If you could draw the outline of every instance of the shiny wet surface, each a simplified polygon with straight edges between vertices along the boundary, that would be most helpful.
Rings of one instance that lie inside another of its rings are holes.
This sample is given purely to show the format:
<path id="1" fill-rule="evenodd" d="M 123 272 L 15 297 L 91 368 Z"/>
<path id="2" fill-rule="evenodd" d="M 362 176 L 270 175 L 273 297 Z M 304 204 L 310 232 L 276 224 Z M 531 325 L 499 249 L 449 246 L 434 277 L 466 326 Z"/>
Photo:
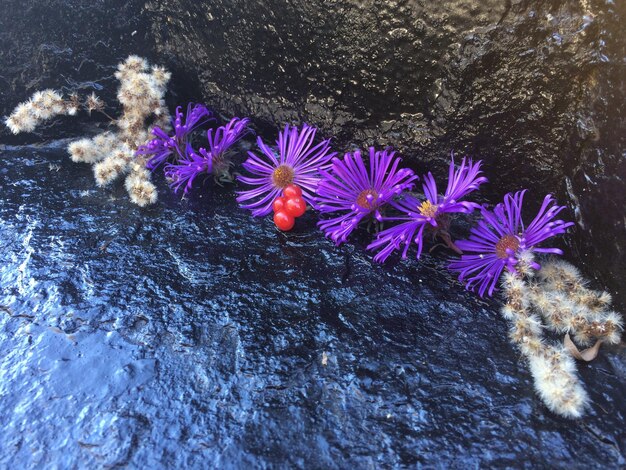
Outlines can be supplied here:
<path id="1" fill-rule="evenodd" d="M 584 419 L 570 422 L 550 414 L 535 395 L 527 367 L 508 341 L 506 325 L 497 313 L 498 301 L 483 301 L 464 291 L 444 269 L 447 252 L 379 267 L 363 249 L 368 234 L 339 249 L 323 237 L 310 213 L 299 219 L 296 229 L 287 235 L 277 232 L 270 219 L 254 219 L 236 207 L 232 185 L 221 188 L 209 183 L 182 202 L 159 180 L 160 202 L 146 211 L 129 204 L 123 189 L 95 190 L 90 167 L 70 163 L 60 142 L 41 147 L 0 147 L 0 415 L 3 423 L 0 466 L 77 468 L 128 465 L 141 468 L 242 467 L 376 468 L 397 465 L 466 468 L 478 466 L 624 467 L 626 440 L 624 432 L 626 352 L 623 346 L 603 350 L 596 362 L 578 366 L 593 403 Z"/>

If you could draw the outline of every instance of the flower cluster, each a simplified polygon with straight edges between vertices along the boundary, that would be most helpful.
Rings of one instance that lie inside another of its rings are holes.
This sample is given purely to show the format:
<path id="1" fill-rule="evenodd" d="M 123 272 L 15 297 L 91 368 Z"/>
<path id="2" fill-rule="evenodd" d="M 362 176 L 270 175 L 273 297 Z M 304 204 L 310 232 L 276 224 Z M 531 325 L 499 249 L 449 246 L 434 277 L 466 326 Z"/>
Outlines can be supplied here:
<path id="1" fill-rule="evenodd" d="M 449 247 L 458 252 L 458 248 L 454 244 L 449 233 L 450 221 L 450 214 L 457 213 L 469 213 L 480 207 L 474 202 L 462 201 L 461 199 L 487 181 L 485 177 L 481 176 L 480 161 L 474 164 L 471 160 L 463 159 L 459 168 L 455 167 L 453 157 L 449 169 L 448 184 L 444 195 L 439 195 L 435 179 L 430 171 L 424 178 L 423 189 L 425 197 L 423 201 L 410 195 L 404 195 L 403 199 L 390 203 L 401 215 L 382 218 L 386 221 L 400 222 L 381 232 L 375 241 L 369 245 L 368 249 L 381 251 L 373 258 L 378 262 L 384 262 L 393 252 L 402 248 L 402 257 L 406 258 L 411 242 L 415 243 L 417 247 L 417 259 L 421 256 L 425 231 L 430 230 L 434 236 L 439 236 Z"/>
<path id="2" fill-rule="evenodd" d="M 190 103 L 187 108 L 187 112 L 183 113 L 180 106 L 176 110 L 175 117 L 172 122 L 173 134 L 169 134 L 159 127 L 153 129 L 154 139 L 137 150 L 137 154 L 148 158 L 147 167 L 152 171 L 164 163 L 164 172 L 175 192 L 183 188 L 183 194 L 187 194 L 192 188 L 194 181 L 201 175 L 208 175 L 213 173 L 218 181 L 229 180 L 231 163 L 227 156 L 229 150 L 247 131 L 249 119 L 233 118 L 229 123 L 214 130 L 208 130 L 207 135 L 209 149 L 202 147 L 196 151 L 192 144 L 194 132 L 212 119 L 210 111 L 204 105 Z"/>
<path id="3" fill-rule="evenodd" d="M 284 188 L 290 184 L 297 184 L 302 190 L 302 196 L 309 205 L 316 207 L 314 197 L 320 177 L 320 170 L 325 170 L 330 164 L 330 160 L 337 154 L 330 151 L 330 140 L 324 140 L 314 145 L 316 129 L 304 123 L 301 129 L 286 125 L 284 131 L 280 133 L 277 142 L 277 152 L 266 145 L 260 137 L 257 140 L 258 148 L 262 151 L 264 158 L 258 156 L 252 152 L 248 152 L 249 158 L 243 163 L 243 167 L 256 177 L 239 176 L 238 180 L 255 188 L 239 192 L 237 199 L 241 207 L 250 210 L 253 216 L 265 216 L 271 212 L 273 201 L 280 196 Z"/>
<path id="4" fill-rule="evenodd" d="M 137 56 L 130 56 L 119 65 L 115 76 L 120 82 L 117 96 L 122 108 L 122 114 L 114 121 L 118 132 L 101 135 L 100 140 L 105 140 L 109 145 L 100 146 L 96 139 L 91 139 L 92 145 L 90 149 L 88 140 L 78 141 L 78 147 L 81 151 L 77 153 L 77 146 L 70 144 L 69 150 L 73 160 L 94 163 L 94 172 L 97 186 L 106 186 L 125 174 L 125 187 L 132 202 L 142 207 L 156 202 L 157 198 L 156 188 L 151 181 L 150 174 L 146 169 L 146 162 L 144 158 L 135 158 L 134 152 L 149 139 L 150 131 L 149 120 L 154 117 L 153 126 L 165 126 L 169 119 L 169 113 L 165 105 L 164 98 L 170 74 L 161 67 L 150 67 L 146 60 Z M 98 110 L 104 106 L 96 97 L 92 96 L 89 103 L 88 110 Z"/>
<path id="5" fill-rule="evenodd" d="M 331 239 L 338 245 L 346 241 L 349 235 L 365 217 L 372 215 L 378 220 L 382 220 L 381 212 L 392 198 L 413 187 L 413 181 L 417 179 L 412 170 L 398 168 L 401 159 L 396 157 L 393 151 L 379 151 L 369 148 L 369 171 L 367 170 L 360 151 L 345 154 L 343 160 L 333 159 L 331 170 L 320 169 L 321 179 L 317 188 L 317 196 L 315 200 L 321 213 L 332 213 L 341 212 L 338 216 L 320 221 L 318 225 L 325 233 Z"/>
<path id="6" fill-rule="evenodd" d="M 150 125 L 167 126 L 169 115 L 163 99 L 170 76 L 169 72 L 160 67 L 150 67 L 146 60 L 137 56 L 129 56 L 123 63 L 119 64 L 115 76 L 121 81 L 117 96 L 122 108 L 122 113 L 117 119 L 111 118 L 105 111 L 106 103 L 93 93 L 81 101 L 75 93 L 66 98 L 54 90 L 47 90 L 35 93 L 28 102 L 19 104 L 6 120 L 6 125 L 13 133 L 30 132 L 44 121 L 58 115 L 75 115 L 82 108 L 90 114 L 95 111 L 105 114 L 118 127 L 116 132 L 106 131 L 92 138 L 83 138 L 69 144 L 67 148 L 72 161 L 92 164 L 97 186 L 106 186 L 122 175 L 126 175 L 125 186 L 133 203 L 143 206 L 156 202 L 157 196 L 156 188 L 150 180 L 150 174 L 145 169 L 145 159 L 133 157 L 135 150 L 149 139 Z"/>
<path id="7" fill-rule="evenodd" d="M 563 254 L 559 248 L 539 248 L 538 244 L 556 235 L 563 234 L 573 223 L 554 219 L 565 207 L 556 205 L 551 195 L 546 196 L 538 213 L 529 225 L 525 226 L 522 219 L 523 198 L 526 190 L 505 195 L 503 203 L 497 205 L 493 211 L 482 208 L 482 219 L 472 231 L 469 240 L 457 242 L 457 246 L 464 252 L 461 259 L 450 264 L 450 269 L 460 273 L 459 279 L 465 282 L 468 289 L 476 288 L 482 297 L 486 291 L 491 297 L 504 268 L 513 273 L 520 271 L 523 275 L 529 268 L 540 269 L 537 263 L 519 263 L 528 258 L 529 252 Z"/>
<path id="8" fill-rule="evenodd" d="M 491 210 L 465 198 L 487 181 L 480 164 L 466 157 L 457 166 L 452 155 L 446 189 L 441 195 L 435 178 L 430 172 L 422 178 L 423 196 L 411 193 L 418 178 L 412 170 L 400 167 L 401 160 L 392 149 L 349 152 L 337 159 L 328 139 L 316 141 L 317 129 L 304 123 L 301 127 L 286 125 L 272 148 L 257 138 L 258 153 L 250 151 L 243 166 L 252 176 L 238 176 L 239 182 L 252 187 L 237 192 L 237 202 L 255 216 L 265 216 L 274 210 L 274 221 L 279 230 L 288 231 L 310 206 L 324 215 L 317 225 L 336 245 L 342 244 L 363 221 L 388 224 L 366 248 L 377 252 L 373 260 L 384 263 L 396 250 L 405 259 L 411 246 L 416 245 L 416 258 L 421 257 L 427 235 L 439 239 L 461 257 L 448 264 L 469 290 L 477 290 L 480 296 L 492 296 L 500 284 L 505 302 L 500 312 L 510 324 L 510 338 L 528 361 L 538 395 L 554 413 L 567 417 L 580 417 L 589 399 L 576 373 L 574 358 L 588 360 L 595 355 L 601 342 L 616 344 L 624 327 L 620 315 L 608 309 L 611 295 L 589 289 L 577 270 L 566 262 L 550 260 L 541 268 L 534 255 L 539 254 L 562 255 L 561 249 L 540 246 L 551 237 L 563 234 L 574 224 L 557 218 L 566 207 L 558 206 L 551 194 L 546 196 L 536 216 L 526 225 L 523 219 L 524 190 L 509 194 Z M 114 122 L 118 129 L 73 142 L 67 147 L 73 161 L 93 164 L 97 184 L 102 187 L 125 174 L 125 186 L 133 202 L 141 206 L 156 202 L 156 189 L 150 180 L 151 172 L 162 166 L 173 190 L 187 195 L 199 177 L 213 175 L 216 181 L 232 181 L 229 151 L 248 131 L 249 119 L 234 118 L 221 127 L 207 130 L 207 146 L 194 146 L 199 129 L 214 119 L 205 105 L 189 103 L 185 112 L 178 106 L 171 121 L 163 99 L 170 74 L 162 67 L 150 67 L 144 58 L 130 56 L 115 72 L 120 84 L 117 96 L 123 111 Z M 81 102 L 76 94 L 65 98 L 53 89 L 35 93 L 29 101 L 19 104 L 5 122 L 11 132 L 33 131 L 38 124 L 56 115 L 74 115 L 80 110 L 105 113 L 106 104 L 93 93 Z M 478 209 L 482 217 L 467 239 L 454 242 L 450 231 L 453 214 L 469 214 Z M 565 335 L 564 345 L 551 344 L 541 336 L 544 329 Z M 582 346 L 595 345 L 581 352 L 573 341 Z"/>

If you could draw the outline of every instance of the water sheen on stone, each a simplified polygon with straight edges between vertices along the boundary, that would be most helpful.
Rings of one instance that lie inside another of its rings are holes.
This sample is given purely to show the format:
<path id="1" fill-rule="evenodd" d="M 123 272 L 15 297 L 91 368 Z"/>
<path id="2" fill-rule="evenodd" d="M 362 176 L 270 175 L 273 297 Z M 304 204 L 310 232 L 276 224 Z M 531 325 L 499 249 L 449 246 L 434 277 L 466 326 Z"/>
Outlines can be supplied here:
<path id="1" fill-rule="evenodd" d="M 39 147 L 4 147 L 0 171 L 0 411 L 3 421 L 0 467 L 40 468 L 54 464 L 60 468 L 129 466 L 136 468 L 258 468 L 288 466 L 304 468 L 370 468 L 423 465 L 468 468 L 487 466 L 624 466 L 625 349 L 604 349 L 597 361 L 579 368 L 593 403 L 585 418 L 574 423 L 552 415 L 535 395 L 527 367 L 508 341 L 506 323 L 499 317 L 497 300 L 483 300 L 465 291 L 445 270 L 446 251 L 379 267 L 364 250 L 370 235 L 358 230 L 354 242 L 337 249 L 315 226 L 315 216 L 300 217 L 293 233 L 277 232 L 270 218 L 254 219 L 235 205 L 233 188 L 208 184 L 182 203 L 159 179 L 160 204 L 143 211 L 130 203 L 122 189 L 95 190 L 90 167 L 69 162 L 61 142 Z"/>
<path id="2" fill-rule="evenodd" d="M 527 367 L 509 343 L 497 300 L 482 300 L 465 291 L 444 269 L 447 252 L 377 267 L 363 249 L 371 235 L 357 231 L 354 242 L 337 249 L 316 229 L 312 214 L 298 220 L 296 230 L 286 235 L 276 231 L 270 219 L 256 220 L 236 207 L 232 188 L 207 185 L 183 203 L 159 179 L 160 203 L 143 211 L 129 203 L 122 189 L 96 190 L 90 168 L 70 163 L 57 139 L 103 131 L 79 124 L 83 118 L 62 117 L 27 135 L 12 136 L 0 125 L 0 233 L 0 467 L 25 468 L 60 467 L 223 468 L 272 467 L 361 468 L 394 467 L 625 467 L 626 351 L 622 345 L 604 349 L 596 361 L 578 366 L 593 403 L 584 419 L 573 423 L 551 415 L 534 393 Z M 55 87 L 95 94 L 115 104 L 115 65 L 129 54 L 141 54 L 173 71 L 169 107 L 202 100 L 222 116 L 250 116 L 256 132 L 271 143 L 285 122 L 309 122 L 341 152 L 354 146 L 395 146 L 411 169 L 445 178 L 451 150 L 483 159 L 490 183 L 474 194 L 484 202 L 497 202 L 505 192 L 529 187 L 527 202 L 537 208 L 548 191 L 569 208 L 566 218 L 577 221 L 564 249 L 571 260 L 595 278 L 594 287 L 608 287 L 622 310 L 626 303 L 626 256 L 623 202 L 626 193 L 624 56 L 626 3 L 594 0 L 443 2 L 355 0 L 216 0 L 208 3 L 185 0 L 4 0 L 0 15 L 0 117 L 37 90 Z"/>
<path id="3" fill-rule="evenodd" d="M 201 99 L 223 116 L 249 116 L 268 143 L 287 122 L 307 122 L 320 128 L 320 136 L 331 137 L 340 152 L 352 146 L 392 146 L 402 153 L 405 163 L 420 174 L 429 170 L 445 175 L 451 151 L 483 159 L 490 182 L 479 191 L 486 201 L 496 202 L 508 191 L 530 188 L 526 200 L 537 208 L 548 191 L 572 209 L 565 216 L 577 222 L 565 251 L 573 262 L 609 289 L 623 311 L 626 306 L 626 245 L 626 224 L 622 216 L 626 187 L 626 131 L 626 89 L 623 84 L 626 43 L 626 1 L 514 0 L 424 2 L 400 0 L 297 0 L 215 0 L 207 3 L 187 0 L 101 0 L 4 0 L 0 23 L 0 116 L 38 89 L 63 87 L 95 92 L 110 103 L 115 103 L 115 65 L 129 54 L 147 55 L 151 62 L 167 66 L 173 73 L 170 107 Z M 66 118 L 63 126 L 51 125 L 26 138 L 29 142 L 76 134 L 75 119 Z M 0 142 L 24 142 L 0 128 Z"/>

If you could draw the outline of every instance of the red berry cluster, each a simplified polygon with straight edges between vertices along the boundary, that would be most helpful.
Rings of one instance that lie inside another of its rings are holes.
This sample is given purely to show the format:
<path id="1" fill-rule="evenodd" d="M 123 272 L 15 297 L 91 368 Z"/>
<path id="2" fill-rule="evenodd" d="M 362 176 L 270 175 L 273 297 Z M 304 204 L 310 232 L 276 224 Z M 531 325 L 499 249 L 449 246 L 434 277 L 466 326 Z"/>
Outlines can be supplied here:
<path id="1" fill-rule="evenodd" d="M 302 197 L 302 191 L 296 184 L 288 184 L 283 191 L 283 196 L 275 199 L 273 203 L 274 221 L 277 227 L 283 231 L 288 231 L 292 229 L 295 223 L 295 218 L 302 216 L 306 210 L 306 203 Z"/>

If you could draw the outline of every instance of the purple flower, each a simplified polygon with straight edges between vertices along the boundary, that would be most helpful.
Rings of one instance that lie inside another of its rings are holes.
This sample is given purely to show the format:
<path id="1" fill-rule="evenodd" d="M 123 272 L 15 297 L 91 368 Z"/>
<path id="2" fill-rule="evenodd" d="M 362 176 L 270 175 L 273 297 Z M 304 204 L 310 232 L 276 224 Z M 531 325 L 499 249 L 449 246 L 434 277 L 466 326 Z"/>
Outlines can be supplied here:
<path id="1" fill-rule="evenodd" d="M 513 194 L 506 194 L 503 203 L 498 204 L 493 211 L 482 209 L 483 218 L 471 232 L 469 240 L 458 242 L 458 246 L 465 252 L 476 253 L 463 255 L 460 260 L 450 263 L 449 268 L 460 273 L 459 278 L 471 290 L 477 287 L 480 297 L 486 292 L 491 296 L 503 270 L 515 273 L 519 260 L 530 252 L 562 254 L 562 250 L 555 248 L 537 248 L 536 245 L 553 236 L 565 233 L 566 229 L 575 224 L 554 219 L 565 207 L 556 205 L 551 195 L 546 196 L 538 214 L 529 225 L 524 226 L 522 219 L 522 203 L 526 189 Z M 530 266 L 534 269 L 541 269 L 537 263 L 532 262 Z"/>
<path id="2" fill-rule="evenodd" d="M 488 180 L 480 175 L 480 161 L 474 164 L 471 159 L 463 158 L 460 167 L 456 169 L 453 155 L 449 171 L 448 185 L 443 196 L 439 195 L 434 177 L 430 172 L 424 178 L 423 189 L 426 199 L 422 202 L 414 197 L 406 195 L 399 201 L 392 201 L 391 205 L 402 214 L 394 217 L 384 217 L 383 221 L 399 221 L 400 223 L 379 233 L 376 240 L 369 245 L 368 249 L 374 250 L 381 249 L 373 259 L 378 262 L 384 262 L 388 256 L 403 245 L 402 257 L 405 258 L 412 241 L 417 245 L 417 258 L 420 258 L 423 247 L 423 237 L 426 229 L 430 229 L 434 236 L 438 236 L 451 248 L 458 251 L 449 234 L 450 213 L 469 213 L 480 207 L 477 203 L 459 200 Z"/>
<path id="3" fill-rule="evenodd" d="M 317 190 L 318 196 L 315 200 L 321 213 L 342 212 L 339 216 L 318 222 L 318 226 L 338 245 L 346 241 L 348 236 L 366 216 L 373 214 L 379 221 L 381 218 L 380 209 L 398 194 L 413 187 L 413 181 L 418 177 L 409 169 L 398 169 L 401 158 L 394 158 L 395 152 L 390 150 L 376 151 L 373 147 L 369 149 L 369 173 L 364 163 L 360 151 L 345 154 L 343 160 L 333 158 L 331 171 L 320 170 L 321 178 Z"/>
<path id="4" fill-rule="evenodd" d="M 217 178 L 228 174 L 231 162 L 224 157 L 231 146 L 244 136 L 249 122 L 248 118 L 242 119 L 235 117 L 227 124 L 218 128 L 213 136 L 213 129 L 209 130 L 207 135 L 210 153 L 212 157 L 213 170 Z"/>
<path id="5" fill-rule="evenodd" d="M 229 148 L 243 136 L 246 130 L 249 119 L 233 118 L 229 123 L 218 128 L 213 135 L 212 129 L 207 132 L 207 137 L 209 145 L 209 151 L 202 147 L 196 153 L 190 143 L 186 143 L 185 152 L 179 152 L 178 162 L 165 164 L 165 176 L 171 180 L 170 186 L 177 192 L 184 185 L 184 195 L 191 190 L 193 183 L 197 176 L 203 173 L 209 174 L 213 171 L 218 176 L 222 176 L 227 173 L 231 163 L 224 157 Z"/>
<path id="6" fill-rule="evenodd" d="M 186 158 L 185 153 L 190 136 L 197 128 L 212 119 L 210 111 L 203 104 L 195 104 L 189 103 L 186 115 L 182 113 L 180 106 L 176 108 L 175 118 L 172 121 L 172 126 L 174 130 L 174 135 L 168 135 L 163 129 L 156 127 L 151 131 L 156 138 L 152 140 L 145 145 L 140 146 L 136 152 L 137 155 L 152 155 L 146 164 L 146 166 L 149 170 L 153 170 L 166 161 L 170 156 L 175 155 L 175 158 Z"/>
<path id="7" fill-rule="evenodd" d="M 300 129 L 287 125 L 277 140 L 278 155 L 258 137 L 257 144 L 265 156 L 265 159 L 258 157 L 252 152 L 248 152 L 249 157 L 243 164 L 244 168 L 255 175 L 255 178 L 239 176 L 239 181 L 255 187 L 245 191 L 238 192 L 237 200 L 242 208 L 251 210 L 253 216 L 264 216 L 271 212 L 273 202 L 287 185 L 293 183 L 299 186 L 303 193 L 303 198 L 315 208 L 313 197 L 319 178 L 319 170 L 328 167 L 330 161 L 336 153 L 330 153 L 329 139 L 313 145 L 316 129 L 305 124 Z M 255 201 L 244 204 L 243 203 L 251 200 Z"/>
<path id="8" fill-rule="evenodd" d="M 196 153 L 188 142 L 185 152 L 176 163 L 166 163 L 164 170 L 165 176 L 171 181 L 170 185 L 176 193 L 184 184 L 183 194 L 187 194 L 191 190 L 193 183 L 197 176 L 204 173 L 209 174 L 212 170 L 213 166 L 212 155 L 203 148 Z"/>
<path id="9" fill-rule="evenodd" d="M 380 232 L 377 236 L 376 240 L 369 244 L 367 250 L 374 250 L 382 248 L 374 257 L 374 261 L 379 262 L 384 262 L 395 250 L 399 249 L 404 243 L 404 248 L 402 252 L 402 258 L 406 258 L 408 250 L 413 240 L 417 245 L 417 259 L 421 255 L 423 244 L 423 237 L 424 231 L 428 224 L 428 218 L 419 212 L 419 209 L 422 204 L 419 200 L 409 195 L 404 195 L 400 201 L 392 202 L 392 206 L 404 214 L 400 216 L 383 218 L 383 220 L 403 221 L 399 224 L 391 227 Z"/>

